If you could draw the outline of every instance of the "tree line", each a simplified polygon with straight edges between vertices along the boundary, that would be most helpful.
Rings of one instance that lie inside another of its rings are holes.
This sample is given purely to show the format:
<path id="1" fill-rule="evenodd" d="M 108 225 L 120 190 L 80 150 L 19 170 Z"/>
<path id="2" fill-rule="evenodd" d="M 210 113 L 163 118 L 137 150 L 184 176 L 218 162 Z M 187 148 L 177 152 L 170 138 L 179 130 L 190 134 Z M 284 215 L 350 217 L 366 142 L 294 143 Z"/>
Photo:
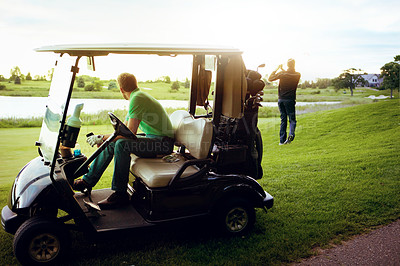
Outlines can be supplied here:
<path id="1" fill-rule="evenodd" d="M 15 83 L 16 84 L 21 84 L 21 82 L 26 80 L 29 81 L 33 80 L 34 81 L 44 81 L 51 80 L 53 72 L 53 69 L 49 70 L 47 75 L 36 75 L 32 77 L 31 73 L 29 71 L 25 76 L 17 65 L 10 70 L 10 76 L 9 78 L 5 78 L 5 76 L 0 74 L 0 81 L 2 82 L 6 82 L 6 81 Z"/>

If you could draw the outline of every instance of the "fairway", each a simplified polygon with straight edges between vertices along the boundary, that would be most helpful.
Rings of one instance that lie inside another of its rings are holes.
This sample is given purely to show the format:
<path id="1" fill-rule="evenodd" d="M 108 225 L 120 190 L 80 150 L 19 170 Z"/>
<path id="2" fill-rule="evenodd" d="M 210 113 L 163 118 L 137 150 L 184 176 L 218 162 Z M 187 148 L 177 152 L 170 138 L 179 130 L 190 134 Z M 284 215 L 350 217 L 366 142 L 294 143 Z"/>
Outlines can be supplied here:
<path id="1" fill-rule="evenodd" d="M 387 224 L 400 217 L 400 131 L 400 105 L 397 99 L 332 110 L 321 111 L 297 116 L 296 137 L 292 144 L 280 146 L 278 134 L 280 121 L 278 118 L 264 118 L 259 120 L 259 128 L 262 133 L 264 146 L 263 161 L 264 176 L 260 183 L 275 199 L 274 207 L 267 213 L 257 209 L 257 221 L 254 229 L 247 236 L 240 238 L 226 238 L 212 234 L 206 226 L 196 224 L 143 234 L 139 233 L 96 243 L 85 240 L 81 234 L 74 233 L 72 255 L 65 263 L 77 265 L 119 265 L 123 264 L 134 265 L 192 265 L 196 264 L 231 265 L 261 265 L 291 263 L 312 254 L 315 247 L 327 247 L 332 244 L 380 225 Z M 38 155 L 34 143 L 39 137 L 39 128 L 23 128 L 19 129 L 0 129 L 1 162 L 0 171 L 0 207 L 5 205 L 8 191 L 15 176 L 23 165 Z M 1 264 L 17 264 L 12 252 L 12 237 L 1 230 L 0 235 L 1 250 L 0 255 Z M 80 143 L 84 153 L 90 154 L 94 149 L 85 144 L 84 135 L 91 131 L 95 133 L 112 131 L 112 126 L 84 126 L 81 130 Z M 95 188 L 107 187 L 111 184 L 112 163 L 101 181 Z"/>

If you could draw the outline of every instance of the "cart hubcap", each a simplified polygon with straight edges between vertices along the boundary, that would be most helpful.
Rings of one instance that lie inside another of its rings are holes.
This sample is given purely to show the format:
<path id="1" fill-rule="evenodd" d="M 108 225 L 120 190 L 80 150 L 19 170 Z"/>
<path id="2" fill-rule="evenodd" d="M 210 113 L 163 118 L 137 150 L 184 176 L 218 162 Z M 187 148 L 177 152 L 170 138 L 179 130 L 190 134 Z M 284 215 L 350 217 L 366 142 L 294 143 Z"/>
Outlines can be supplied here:
<path id="1" fill-rule="evenodd" d="M 32 239 L 31 243 L 29 247 L 29 253 L 33 260 L 40 262 L 44 262 L 49 261 L 55 258 L 58 254 L 60 250 L 60 243 L 58 239 L 54 236 L 50 234 L 41 234 Z"/>
<path id="2" fill-rule="evenodd" d="M 248 217 L 247 213 L 244 209 L 240 207 L 236 207 L 231 210 L 227 213 L 225 222 L 227 227 L 229 231 L 234 232 L 239 232 L 244 229 L 247 225 L 248 221 Z"/>

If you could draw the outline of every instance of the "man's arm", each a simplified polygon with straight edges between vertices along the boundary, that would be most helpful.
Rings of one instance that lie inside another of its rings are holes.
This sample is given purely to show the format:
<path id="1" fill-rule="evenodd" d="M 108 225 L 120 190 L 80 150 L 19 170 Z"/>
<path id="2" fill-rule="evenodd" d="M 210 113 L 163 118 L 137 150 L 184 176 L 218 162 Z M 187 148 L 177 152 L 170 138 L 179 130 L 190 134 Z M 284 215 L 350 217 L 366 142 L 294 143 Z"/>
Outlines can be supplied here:
<path id="1" fill-rule="evenodd" d="M 126 122 L 126 126 L 132 131 L 132 133 L 136 135 L 139 125 L 141 121 L 141 120 L 134 118 L 129 118 L 129 120 L 128 121 L 124 121 Z"/>
<path id="2" fill-rule="evenodd" d="M 271 73 L 268 79 L 268 81 L 270 81 L 271 82 L 276 80 L 280 78 L 280 75 L 283 71 L 282 65 L 279 65 L 276 70 Z M 278 73 L 276 73 L 280 68 L 282 71 Z"/>

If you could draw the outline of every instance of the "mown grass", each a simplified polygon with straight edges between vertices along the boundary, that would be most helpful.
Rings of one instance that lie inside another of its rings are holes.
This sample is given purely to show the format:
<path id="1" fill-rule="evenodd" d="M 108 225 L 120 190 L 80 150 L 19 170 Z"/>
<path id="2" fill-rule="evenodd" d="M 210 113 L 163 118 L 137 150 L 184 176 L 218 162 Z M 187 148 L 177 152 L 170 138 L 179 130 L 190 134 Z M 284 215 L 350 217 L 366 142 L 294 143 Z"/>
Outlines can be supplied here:
<path id="1" fill-rule="evenodd" d="M 292 145 L 278 146 L 279 118 L 260 119 L 259 127 L 263 135 L 264 147 L 263 167 L 265 176 L 259 182 L 275 199 L 275 205 L 267 214 L 258 209 L 256 226 L 250 234 L 242 238 L 224 238 L 211 233 L 207 224 L 198 223 L 155 231 L 141 232 L 101 241 L 93 241 L 80 234 L 73 234 L 74 239 L 71 257 L 66 259 L 65 264 L 81 265 L 128 264 L 142 265 L 169 264 L 191 265 L 195 264 L 232 265 L 269 265 L 290 263 L 313 254 L 314 247 L 326 247 L 349 237 L 380 225 L 388 223 L 400 217 L 400 144 L 399 140 L 400 106 L 398 100 L 388 100 L 380 102 L 333 110 L 322 111 L 298 116 L 298 124 L 296 137 Z M 0 129 L 0 142 L 2 163 L 0 167 L 0 205 L 4 206 L 12 180 L 22 166 L 37 154 L 33 143 L 38 137 L 39 128 L 27 129 Z M 0 255 L 1 264 L 17 264 L 12 254 L 12 236 L 0 230 Z M 99 126 L 87 125 L 82 127 L 80 141 L 84 154 L 94 151 L 84 141 L 84 134 L 91 132 L 112 132 L 111 126 Z M 111 182 L 112 168 L 111 164 L 96 188 L 109 187 Z"/>
<path id="2" fill-rule="evenodd" d="M 6 89 L 0 91 L 0 95 L 3 96 L 47 97 L 50 86 L 50 81 L 23 81 L 21 85 L 5 82 L 0 82 L 0 85 L 5 85 Z M 336 91 L 332 87 L 324 89 L 315 88 L 297 89 L 297 100 L 304 102 L 333 101 L 342 101 L 350 98 L 350 93 L 349 89 Z M 162 100 L 166 99 L 171 100 L 189 100 L 189 89 L 181 85 L 178 91 L 171 91 L 171 83 L 157 82 L 138 82 L 139 87 L 157 99 Z M 103 87 L 101 91 L 86 91 L 82 88 L 79 88 L 75 85 L 72 97 L 75 98 L 87 98 L 110 99 L 121 99 L 121 95 L 119 89 L 107 90 L 109 89 Z M 372 95 L 378 96 L 382 94 L 385 95 L 390 95 L 390 90 L 375 91 L 367 88 L 357 88 L 354 92 L 354 96 L 351 98 L 363 98 Z M 269 102 L 275 102 L 278 98 L 278 88 L 265 87 L 264 92 L 264 101 Z M 107 81 L 103 83 L 107 86 Z M 395 92 L 395 97 L 398 97 Z"/>
<path id="3" fill-rule="evenodd" d="M 0 90 L 0 96 L 14 96 L 37 97 L 47 97 L 50 86 L 50 81 L 23 81 L 22 84 L 17 84 L 5 82 L 0 82 L 0 85 L 5 85 L 6 89 Z M 139 82 L 138 86 L 158 100 L 164 99 L 175 100 L 189 100 L 189 89 L 181 85 L 178 91 L 171 91 L 171 83 L 157 82 Z M 102 88 L 101 91 L 86 91 L 82 88 L 78 88 L 75 83 L 72 98 L 87 98 L 110 99 L 121 99 L 122 97 L 119 89 L 108 90 L 107 88 Z M 106 81 L 104 84 L 107 85 Z"/>

